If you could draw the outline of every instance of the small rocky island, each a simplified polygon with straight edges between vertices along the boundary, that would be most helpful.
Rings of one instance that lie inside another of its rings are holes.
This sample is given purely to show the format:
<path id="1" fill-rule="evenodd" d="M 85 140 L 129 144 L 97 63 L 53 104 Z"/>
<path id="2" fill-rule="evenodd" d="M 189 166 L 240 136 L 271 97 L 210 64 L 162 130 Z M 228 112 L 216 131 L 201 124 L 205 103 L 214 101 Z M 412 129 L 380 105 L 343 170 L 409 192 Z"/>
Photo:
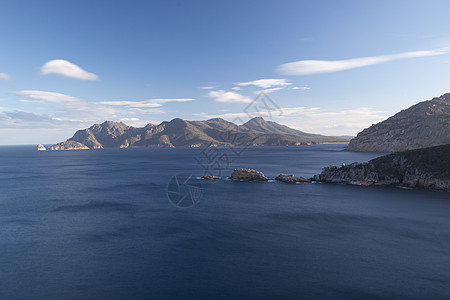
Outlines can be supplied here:
<path id="1" fill-rule="evenodd" d="M 239 169 L 235 169 L 229 179 L 233 180 L 252 181 L 268 181 L 268 178 L 261 172 L 252 169 L 248 169 L 243 168 Z"/>
<path id="2" fill-rule="evenodd" d="M 276 180 L 287 183 L 305 183 L 310 182 L 313 180 L 311 179 L 306 179 L 302 177 L 297 177 L 292 174 L 291 175 L 287 175 L 282 173 L 276 177 L 275 176 L 275 180 Z"/>
<path id="3" fill-rule="evenodd" d="M 374 185 L 375 186 L 394 185 L 412 188 L 420 188 L 436 190 L 450 191 L 450 144 L 439 146 L 398 152 L 373 159 L 366 163 L 353 163 L 348 165 L 325 167 L 321 173 L 316 178 L 323 182 L 334 183 L 344 183 L 353 185 L 368 186 Z"/>
<path id="4" fill-rule="evenodd" d="M 46 149 L 44 145 L 40 144 L 38 144 L 36 148 L 37 151 L 46 151 Z"/>

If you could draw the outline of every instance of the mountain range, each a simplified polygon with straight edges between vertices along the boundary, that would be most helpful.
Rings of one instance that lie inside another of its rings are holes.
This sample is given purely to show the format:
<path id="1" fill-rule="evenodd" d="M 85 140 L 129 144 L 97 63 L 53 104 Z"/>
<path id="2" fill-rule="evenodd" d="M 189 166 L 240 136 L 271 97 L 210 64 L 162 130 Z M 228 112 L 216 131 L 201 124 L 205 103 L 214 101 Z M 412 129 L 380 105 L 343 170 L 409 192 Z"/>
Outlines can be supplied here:
<path id="1" fill-rule="evenodd" d="M 392 152 L 423 148 L 441 145 L 450 144 L 450 92 L 431 100 L 423 101 L 404 110 L 387 119 L 364 130 L 351 140 L 348 146 L 348 150 L 353 151 L 378 152 Z"/>
<path id="2" fill-rule="evenodd" d="M 140 128 L 129 126 L 121 122 L 106 121 L 101 124 L 95 124 L 87 129 L 79 130 L 68 140 L 48 147 L 48 150 L 90 149 L 113 148 L 148 147 L 172 147 L 185 146 L 190 147 L 219 146 L 252 145 L 260 146 L 265 145 L 301 145 L 332 142 L 347 142 L 352 138 L 348 136 L 328 136 L 306 133 L 271 121 L 267 121 L 260 117 L 255 117 L 242 125 L 238 125 L 220 118 L 216 118 L 203 121 L 189 121 L 178 118 L 163 122 L 158 125 L 150 124 Z"/>

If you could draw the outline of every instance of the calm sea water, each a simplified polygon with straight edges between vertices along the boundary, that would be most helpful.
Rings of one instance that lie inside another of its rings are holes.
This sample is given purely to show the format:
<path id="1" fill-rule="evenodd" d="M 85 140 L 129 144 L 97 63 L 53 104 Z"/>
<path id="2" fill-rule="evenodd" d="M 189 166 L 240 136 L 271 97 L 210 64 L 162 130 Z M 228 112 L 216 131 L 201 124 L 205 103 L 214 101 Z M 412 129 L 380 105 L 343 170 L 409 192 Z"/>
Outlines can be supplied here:
<path id="1" fill-rule="evenodd" d="M 200 177 L 204 171 L 193 158 L 203 158 L 203 149 L 182 148 L 172 149 L 116 149 L 77 151 L 36 152 L 34 146 L 0 147 L 0 299 L 287 299 L 336 298 L 340 299 L 389 298 L 401 299 L 450 298 L 450 193 L 383 187 L 360 187 L 324 184 L 288 184 L 277 182 L 234 182 L 227 180 L 211 181 L 192 178 L 202 186 L 198 204 L 190 208 L 179 209 L 167 199 L 167 186 L 173 175 L 184 173 Z M 259 170 L 272 178 L 281 172 L 309 176 L 319 172 L 323 166 L 369 160 L 378 154 L 345 152 L 342 144 L 290 147 L 251 147 L 222 171 L 228 176 L 234 167 L 247 167 Z"/>

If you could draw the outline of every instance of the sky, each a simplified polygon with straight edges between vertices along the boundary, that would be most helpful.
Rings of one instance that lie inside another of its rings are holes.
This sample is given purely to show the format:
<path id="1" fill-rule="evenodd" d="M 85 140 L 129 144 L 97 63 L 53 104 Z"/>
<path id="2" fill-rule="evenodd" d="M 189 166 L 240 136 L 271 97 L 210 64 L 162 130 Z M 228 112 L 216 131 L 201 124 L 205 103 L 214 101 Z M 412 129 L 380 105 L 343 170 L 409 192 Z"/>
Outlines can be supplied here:
<path id="1" fill-rule="evenodd" d="M 44 1 L 2 0 L 0 12 L 0 145 L 51 143 L 67 140 L 76 131 L 107 120 L 120 121 L 133 126 L 143 126 L 149 123 L 155 124 L 178 117 L 189 120 L 205 120 L 216 117 L 239 123 L 259 114 L 265 118 L 303 131 L 328 135 L 355 135 L 361 130 L 421 101 L 432 99 L 450 91 L 450 1 L 195 1 Z M 259 109 L 261 98 L 277 110 Z"/>

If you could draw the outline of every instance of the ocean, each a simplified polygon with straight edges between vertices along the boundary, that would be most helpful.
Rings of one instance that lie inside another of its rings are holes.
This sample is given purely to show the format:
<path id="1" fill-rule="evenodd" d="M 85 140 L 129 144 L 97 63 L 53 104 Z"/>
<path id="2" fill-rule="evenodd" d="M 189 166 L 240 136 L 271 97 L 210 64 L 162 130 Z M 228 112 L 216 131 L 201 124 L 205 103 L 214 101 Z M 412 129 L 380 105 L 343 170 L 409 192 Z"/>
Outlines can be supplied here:
<path id="1" fill-rule="evenodd" d="M 388 187 L 363 187 L 318 183 L 288 184 L 272 180 L 268 182 L 236 182 L 223 178 L 219 180 L 207 180 L 199 178 L 209 172 L 228 177 L 234 168 L 254 168 L 272 179 L 280 173 L 308 177 L 318 173 L 324 166 L 367 161 L 380 155 L 376 153 L 357 153 L 344 151 L 344 143 L 306 146 L 233 148 L 163 148 L 66 151 L 35 151 L 35 146 L 2 146 L 0 152 L 0 299 L 374 299 L 378 298 L 403 299 L 450 299 L 450 193 Z"/>

